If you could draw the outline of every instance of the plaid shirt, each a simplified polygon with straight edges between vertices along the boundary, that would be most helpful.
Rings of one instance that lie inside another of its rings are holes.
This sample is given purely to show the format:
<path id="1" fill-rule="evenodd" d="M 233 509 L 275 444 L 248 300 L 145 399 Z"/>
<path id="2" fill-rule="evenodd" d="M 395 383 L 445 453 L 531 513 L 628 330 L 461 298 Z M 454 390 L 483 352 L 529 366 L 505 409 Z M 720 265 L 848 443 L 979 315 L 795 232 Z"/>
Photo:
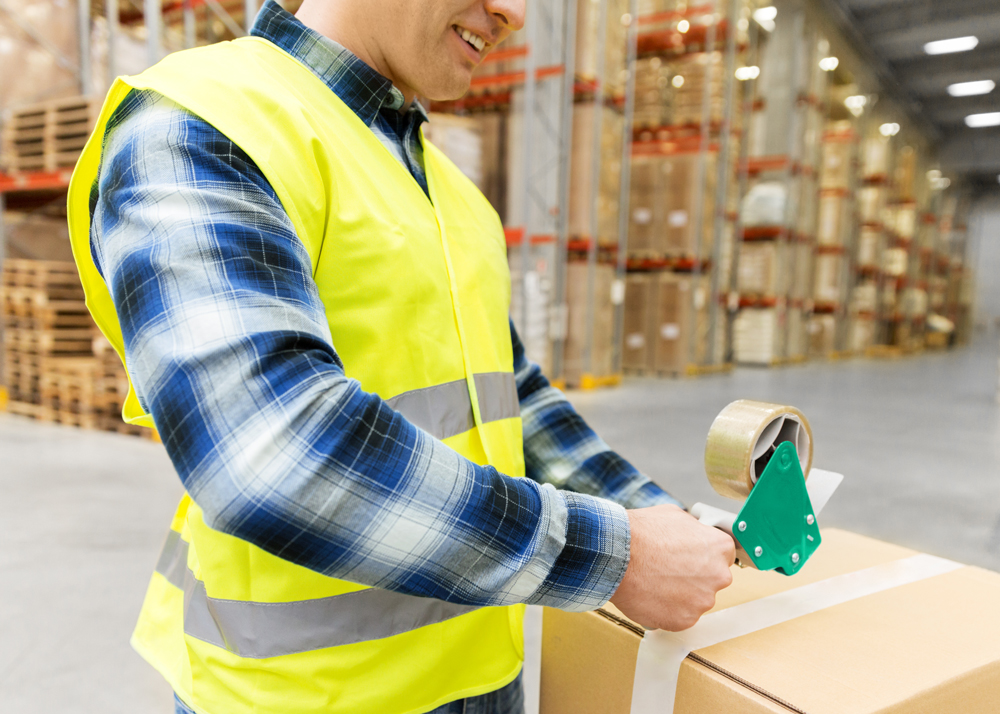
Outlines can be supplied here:
<path id="1" fill-rule="evenodd" d="M 530 361 L 511 326 L 515 371 L 522 418 L 527 479 L 515 479 L 471 462 L 416 427 L 346 375 L 333 343 L 305 249 L 271 186 L 247 154 L 210 125 L 155 92 L 133 91 L 113 114 L 104 141 L 101 170 L 92 192 L 92 254 L 112 293 L 123 332 L 129 371 L 142 405 L 151 413 L 181 480 L 211 526 L 322 574 L 395 591 L 476 605 L 537 603 L 575 611 L 596 608 L 613 595 L 628 563 L 630 531 L 624 508 L 675 502 L 600 440 Z M 402 95 L 385 79 L 341 46 L 307 28 L 271 0 L 263 7 L 253 30 L 306 65 L 346 102 L 425 188 L 419 127 L 427 117 L 417 104 L 401 113 Z"/>

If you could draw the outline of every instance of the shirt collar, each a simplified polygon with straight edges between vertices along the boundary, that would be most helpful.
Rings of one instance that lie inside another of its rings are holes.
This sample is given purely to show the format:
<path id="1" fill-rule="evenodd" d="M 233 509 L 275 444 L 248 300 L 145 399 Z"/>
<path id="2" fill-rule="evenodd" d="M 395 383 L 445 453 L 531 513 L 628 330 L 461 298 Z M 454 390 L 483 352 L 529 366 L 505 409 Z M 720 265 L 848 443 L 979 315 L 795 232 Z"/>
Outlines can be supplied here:
<path id="1" fill-rule="evenodd" d="M 340 44 L 307 27 L 273 0 L 267 0 L 258 15 L 251 30 L 251 35 L 270 41 L 307 67 L 323 81 L 367 126 L 371 126 L 380 110 L 385 109 L 398 111 L 405 103 L 404 95 L 391 82 Z M 427 120 L 426 112 L 418 101 L 414 101 L 407 111 L 417 123 Z"/>

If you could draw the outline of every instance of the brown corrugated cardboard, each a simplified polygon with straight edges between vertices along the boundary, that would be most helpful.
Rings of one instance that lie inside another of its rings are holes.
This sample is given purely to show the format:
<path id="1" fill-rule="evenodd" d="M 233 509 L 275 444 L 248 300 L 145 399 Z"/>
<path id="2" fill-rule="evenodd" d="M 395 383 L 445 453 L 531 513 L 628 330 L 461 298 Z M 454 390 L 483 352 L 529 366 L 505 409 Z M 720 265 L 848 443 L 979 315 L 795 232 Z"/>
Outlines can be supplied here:
<path id="1" fill-rule="evenodd" d="M 698 201 L 698 168 L 700 159 L 698 153 L 680 153 L 676 154 L 637 157 L 632 161 L 630 216 L 628 250 L 631 255 L 680 256 L 694 257 L 707 254 L 710 250 L 713 230 L 716 164 L 717 155 L 711 152 L 706 159 L 704 190 L 701 197 L 701 241 L 696 241 Z"/>
<path id="2" fill-rule="evenodd" d="M 593 204 L 593 157 L 597 115 L 596 105 L 592 102 L 574 104 L 573 112 L 569 207 L 569 234 L 575 238 L 589 238 L 591 233 L 591 211 Z M 597 236 L 601 245 L 617 245 L 618 235 L 618 209 L 621 174 L 621 147 L 624 125 L 620 114 L 609 107 L 604 107 L 601 115 L 600 160 L 596 194 L 597 206 Z"/>
<path id="3" fill-rule="evenodd" d="M 583 262 L 569 262 L 566 268 L 566 298 L 568 310 L 568 324 L 565 350 L 564 375 L 567 385 L 579 386 L 584 373 L 596 377 L 609 376 L 612 372 L 612 344 L 614 308 L 610 297 L 615 274 L 614 265 L 600 264 L 595 265 L 593 339 L 590 366 L 586 370 L 583 360 L 583 351 L 586 338 L 587 308 L 587 264 Z"/>
<path id="4" fill-rule="evenodd" d="M 693 652 L 680 667 L 674 714 L 762 713 L 855 714 L 995 714 L 1000 708 L 1000 616 L 995 605 L 1000 599 L 1000 575 L 968 566 L 855 599 Z M 575 614 L 546 610 L 543 636 L 541 714 L 629 714 L 633 690 L 649 684 L 633 678 L 643 630 L 609 606 L 603 611 Z M 910 558 L 914 551 L 828 528 L 822 546 L 798 574 L 790 578 L 775 573 L 734 569 L 734 584 L 719 594 L 714 612 L 843 575 Z"/>
<path id="5" fill-rule="evenodd" d="M 625 296 L 622 365 L 626 370 L 645 371 L 653 369 L 653 318 L 655 301 L 656 275 L 651 273 L 635 273 L 627 275 Z"/>
<path id="6" fill-rule="evenodd" d="M 651 339 L 654 345 L 654 367 L 657 372 L 678 374 L 684 371 L 688 365 L 702 362 L 707 348 L 708 308 L 708 278 L 670 273 L 660 273 L 657 280 L 656 297 L 656 315 L 654 329 Z M 692 331 L 692 308 L 694 308 L 695 326 Z"/>

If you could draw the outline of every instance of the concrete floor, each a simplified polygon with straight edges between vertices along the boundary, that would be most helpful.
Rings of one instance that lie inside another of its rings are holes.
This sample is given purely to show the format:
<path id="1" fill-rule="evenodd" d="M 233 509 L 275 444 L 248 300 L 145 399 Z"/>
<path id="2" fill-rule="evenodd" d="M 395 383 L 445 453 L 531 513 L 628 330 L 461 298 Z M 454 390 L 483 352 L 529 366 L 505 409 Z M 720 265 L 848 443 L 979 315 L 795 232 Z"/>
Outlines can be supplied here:
<path id="1" fill-rule="evenodd" d="M 629 380 L 621 389 L 572 394 L 573 402 L 610 444 L 686 503 L 698 501 L 731 506 L 709 489 L 702 467 L 704 438 L 715 414 L 734 398 L 754 398 L 800 406 L 813 425 L 817 466 L 845 473 L 846 481 L 823 514 L 822 522 L 1000 571 L 1000 406 L 996 404 L 997 342 L 995 337 L 963 350 L 888 362 L 817 363 L 777 370 L 740 369 L 731 375 L 684 381 Z M 0 700 L 0 710 L 25 714 L 122 713 L 166 714 L 172 711 L 168 687 L 128 648 L 128 638 L 180 488 L 161 446 L 131 437 L 81 431 L 0 415 Z M 538 613 L 530 615 L 526 688 L 537 697 Z"/>

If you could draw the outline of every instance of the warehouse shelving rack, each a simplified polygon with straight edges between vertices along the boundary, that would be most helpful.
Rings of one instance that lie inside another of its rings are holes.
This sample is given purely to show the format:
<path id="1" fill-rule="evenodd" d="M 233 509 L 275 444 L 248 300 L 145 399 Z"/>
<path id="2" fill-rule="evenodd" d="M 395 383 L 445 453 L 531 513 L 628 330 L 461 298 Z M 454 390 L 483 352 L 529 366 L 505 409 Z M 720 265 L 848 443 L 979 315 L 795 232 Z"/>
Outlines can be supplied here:
<path id="1" fill-rule="evenodd" d="M 734 276 L 734 289 L 739 298 L 730 301 L 741 309 L 771 309 L 775 311 L 774 325 L 779 337 L 769 345 L 770 359 L 760 360 L 764 352 L 740 354 L 735 333 L 748 331 L 737 327 L 740 315 L 734 321 L 733 357 L 734 361 L 767 366 L 786 364 L 792 356 L 790 316 L 792 310 L 800 310 L 800 338 L 804 340 L 804 328 L 811 312 L 811 276 L 796 286 L 799 253 L 810 249 L 814 241 L 815 221 L 814 208 L 820 195 L 816 182 L 821 131 L 813 131 L 814 136 L 807 137 L 807 126 L 811 120 L 817 127 L 826 98 L 826 73 L 818 69 L 819 47 L 825 41 L 810 19 L 805 4 L 788 3 L 781 6 L 776 22 L 761 51 L 761 73 L 763 77 L 756 89 L 762 94 L 753 103 L 753 121 L 760 122 L 765 115 L 769 120 L 746 165 L 747 180 L 775 182 L 783 187 L 785 201 L 782 222 L 770 225 L 740 226 L 739 238 L 742 246 L 754 242 L 771 242 L 776 246 L 774 254 L 775 289 L 773 294 L 751 294 L 740 291 Z M 803 206 L 809 207 L 810 215 L 801 214 Z M 804 354 L 796 354 L 794 362 L 804 359 Z M 775 120 L 780 115 L 788 124 Z M 749 135 L 756 136 L 752 126 Z M 798 246 L 811 246 L 804 251 Z"/>
<path id="2" fill-rule="evenodd" d="M 738 85 L 735 79 L 736 64 L 749 65 L 755 56 L 755 36 L 749 24 L 750 4 L 741 0 L 722 1 L 658 12 L 638 17 L 637 51 L 645 58 L 659 58 L 667 62 L 702 56 L 705 62 L 698 123 L 663 126 L 641 126 L 634 129 L 633 157 L 695 155 L 694 194 L 690 209 L 694 252 L 689 255 L 630 255 L 625 233 L 629 222 L 629 213 L 622 211 L 621 245 L 619 249 L 620 280 L 625 278 L 625 269 L 638 272 L 666 270 L 690 277 L 690 297 L 686 307 L 686 334 L 682 338 L 687 350 L 680 373 L 693 375 L 730 369 L 727 303 L 736 254 L 733 237 L 738 216 L 729 206 L 734 193 L 739 194 L 743 187 L 738 169 L 743 155 L 747 102 L 738 88 L 750 93 L 753 81 Z M 717 88 L 722 98 L 721 108 L 713 114 L 713 93 Z M 621 351 L 623 334 L 616 335 L 616 350 Z M 721 58 L 718 69 L 712 58 L 716 52 Z M 707 287 L 698 284 L 700 276 L 706 276 Z M 623 319 L 616 319 L 616 327 L 623 327 Z M 617 310 L 624 315 L 624 303 Z"/>

